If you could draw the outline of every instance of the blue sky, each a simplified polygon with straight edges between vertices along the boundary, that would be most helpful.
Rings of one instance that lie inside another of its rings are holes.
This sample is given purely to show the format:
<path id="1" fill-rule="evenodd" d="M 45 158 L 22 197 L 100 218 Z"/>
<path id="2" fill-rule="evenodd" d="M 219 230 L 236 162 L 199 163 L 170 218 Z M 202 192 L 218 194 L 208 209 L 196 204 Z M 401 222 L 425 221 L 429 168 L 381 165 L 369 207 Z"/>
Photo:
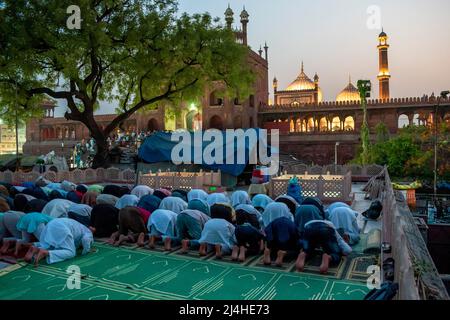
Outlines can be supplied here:
<path id="1" fill-rule="evenodd" d="M 378 85 L 376 77 L 378 70 L 377 37 L 380 31 L 367 28 L 368 6 L 375 5 L 381 9 L 381 22 L 385 31 L 390 37 L 389 41 L 391 46 L 389 54 L 391 76 L 391 97 L 421 96 L 450 89 L 450 0 L 444 0 L 271 0 L 180 0 L 180 12 L 196 13 L 208 12 L 213 16 L 223 18 L 225 9 L 230 4 L 235 13 L 235 27 L 240 26 L 239 15 L 244 5 L 250 14 L 249 33 L 249 44 L 256 51 L 267 41 L 269 48 L 269 77 L 270 87 L 274 75 L 279 79 L 279 88 L 284 88 L 297 77 L 303 59 L 305 66 L 305 72 L 312 78 L 316 71 L 320 77 L 320 84 L 323 91 L 325 100 L 334 100 L 337 94 L 347 85 L 349 74 L 354 82 L 362 78 L 371 79 L 374 85 L 373 97 L 378 97 Z M 113 108 L 103 105 L 102 112 L 111 112 Z"/>

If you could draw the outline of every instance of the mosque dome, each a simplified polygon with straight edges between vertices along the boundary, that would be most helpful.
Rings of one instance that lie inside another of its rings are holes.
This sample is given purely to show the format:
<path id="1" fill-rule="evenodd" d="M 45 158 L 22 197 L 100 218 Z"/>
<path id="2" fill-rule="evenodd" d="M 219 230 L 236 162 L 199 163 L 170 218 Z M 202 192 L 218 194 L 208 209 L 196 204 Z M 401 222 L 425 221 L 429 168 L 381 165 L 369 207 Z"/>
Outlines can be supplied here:
<path id="1" fill-rule="evenodd" d="M 357 88 L 351 83 L 351 79 L 349 79 L 349 83 L 339 94 L 336 99 L 337 102 L 339 102 L 360 101 L 360 94 Z"/>
<path id="2" fill-rule="evenodd" d="M 286 91 L 295 91 L 310 90 L 314 90 L 315 88 L 315 83 L 305 74 L 304 70 L 303 63 L 302 64 L 301 72 L 298 76 L 287 88 Z"/>

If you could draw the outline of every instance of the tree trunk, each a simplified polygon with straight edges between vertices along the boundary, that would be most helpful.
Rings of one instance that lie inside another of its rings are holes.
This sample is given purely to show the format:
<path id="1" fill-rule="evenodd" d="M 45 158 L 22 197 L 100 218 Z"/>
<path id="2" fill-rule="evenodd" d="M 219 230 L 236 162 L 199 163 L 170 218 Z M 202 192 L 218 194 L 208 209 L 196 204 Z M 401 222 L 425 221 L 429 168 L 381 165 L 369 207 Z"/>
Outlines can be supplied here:
<path id="1" fill-rule="evenodd" d="M 93 170 L 101 167 L 106 168 L 109 166 L 109 152 L 107 140 L 106 136 L 102 135 L 104 136 L 94 136 L 93 138 L 95 139 L 97 150 L 96 154 L 93 160 L 92 166 Z"/>

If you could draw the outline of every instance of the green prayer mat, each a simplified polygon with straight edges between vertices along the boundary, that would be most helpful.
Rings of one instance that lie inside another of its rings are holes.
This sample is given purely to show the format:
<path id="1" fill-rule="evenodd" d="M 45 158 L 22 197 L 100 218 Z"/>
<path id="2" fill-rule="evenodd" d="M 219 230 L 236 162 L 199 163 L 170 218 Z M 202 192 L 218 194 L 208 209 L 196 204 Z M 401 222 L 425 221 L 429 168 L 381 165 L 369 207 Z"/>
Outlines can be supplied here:
<path id="1" fill-rule="evenodd" d="M 210 300 L 228 299 L 239 300 L 361 300 L 369 291 L 364 282 L 304 273 L 266 268 L 247 266 L 216 260 L 204 260 L 193 257 L 132 248 L 117 248 L 96 242 L 94 252 L 64 262 L 51 265 L 42 264 L 37 268 L 30 266 L 24 266 L 13 271 L 0 273 L 0 299 L 89 300 L 136 300 L 149 299 L 168 300 L 187 299 Z M 71 289 L 67 284 L 70 275 L 67 271 L 69 266 L 79 266 L 81 274 L 80 288 Z"/>

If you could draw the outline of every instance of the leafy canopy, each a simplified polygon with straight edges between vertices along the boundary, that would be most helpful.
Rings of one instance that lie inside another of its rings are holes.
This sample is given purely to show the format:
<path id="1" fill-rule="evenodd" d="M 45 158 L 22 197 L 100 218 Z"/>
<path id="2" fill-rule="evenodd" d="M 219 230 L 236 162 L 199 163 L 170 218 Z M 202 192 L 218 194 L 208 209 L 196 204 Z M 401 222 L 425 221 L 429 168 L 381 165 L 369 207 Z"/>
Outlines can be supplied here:
<path id="1" fill-rule="evenodd" d="M 40 114 L 39 103 L 46 97 L 65 100 L 68 106 L 67 119 L 81 121 L 88 127 L 95 138 L 103 138 L 123 121 L 137 111 L 154 107 L 159 103 L 178 103 L 182 100 L 196 99 L 204 94 L 205 88 L 217 81 L 226 83 L 226 95 L 246 97 L 250 94 L 254 77 L 246 61 L 247 48 L 236 43 L 233 32 L 225 28 L 208 14 L 179 14 L 176 0 L 42 0 L 38 1 L 6 0 L 4 8 L 0 10 L 0 109 L 7 111 L 19 106 L 24 117 Z M 93 113 L 99 106 L 99 101 L 111 101 L 116 103 L 117 118 L 102 132 L 93 117 Z M 81 8 L 81 30 L 69 30 L 65 23 L 71 14 L 66 13 L 67 7 L 75 3 Z"/>

